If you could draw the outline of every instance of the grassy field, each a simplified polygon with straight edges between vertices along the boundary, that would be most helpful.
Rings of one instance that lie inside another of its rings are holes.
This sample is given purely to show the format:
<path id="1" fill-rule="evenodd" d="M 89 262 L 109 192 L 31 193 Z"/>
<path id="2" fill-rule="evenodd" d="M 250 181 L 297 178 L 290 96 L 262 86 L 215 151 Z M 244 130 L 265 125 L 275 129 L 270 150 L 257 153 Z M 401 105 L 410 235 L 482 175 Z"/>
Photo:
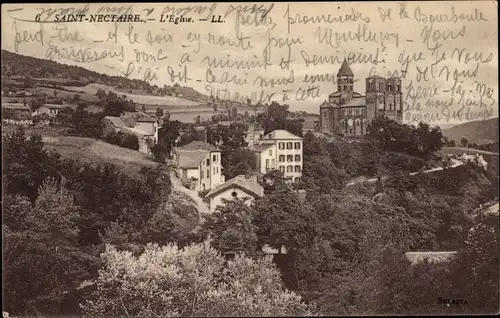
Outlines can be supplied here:
<path id="1" fill-rule="evenodd" d="M 81 100 L 83 100 L 91 102 L 96 102 L 99 100 L 97 96 L 96 97 L 94 92 L 94 94 L 90 94 L 86 92 L 85 92 L 77 87 L 73 87 L 71 91 L 67 91 L 54 88 L 40 87 L 36 87 L 33 91 L 38 94 L 43 93 L 47 94 L 49 96 L 54 96 L 54 91 L 57 91 L 57 96 L 61 98 L 72 97 L 76 94 L 80 95 Z"/>
<path id="2" fill-rule="evenodd" d="M 135 174 L 139 172 L 142 167 L 154 167 L 158 164 L 154 162 L 149 157 L 139 152 L 109 144 L 103 141 L 87 138 L 68 136 L 59 136 L 55 137 L 49 136 L 44 136 L 43 140 L 47 149 L 54 150 L 61 154 L 63 158 L 70 158 L 77 159 L 81 161 L 93 164 L 98 164 L 111 163 L 116 165 L 126 172 Z"/>
<path id="3" fill-rule="evenodd" d="M 195 102 L 182 98 L 175 97 L 171 96 L 155 96 L 147 95 L 131 94 L 122 92 L 112 87 L 101 84 L 93 83 L 83 87 L 75 87 L 69 86 L 66 88 L 76 91 L 82 91 L 86 93 L 86 94 L 95 95 L 98 89 L 102 89 L 106 91 L 111 91 L 119 95 L 126 95 L 128 99 L 132 99 L 135 103 L 140 104 L 159 106 L 182 106 L 184 107 L 201 105 L 199 102 Z"/>

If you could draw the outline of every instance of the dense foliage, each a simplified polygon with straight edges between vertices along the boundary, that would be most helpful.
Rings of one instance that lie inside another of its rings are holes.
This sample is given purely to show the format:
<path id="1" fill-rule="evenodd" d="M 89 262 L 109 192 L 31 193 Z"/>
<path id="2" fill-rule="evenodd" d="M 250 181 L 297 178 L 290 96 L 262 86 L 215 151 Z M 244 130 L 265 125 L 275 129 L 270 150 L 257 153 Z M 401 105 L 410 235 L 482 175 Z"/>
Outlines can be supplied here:
<path id="1" fill-rule="evenodd" d="M 58 153 L 45 151 L 40 135 L 26 137 L 23 130 L 19 129 L 3 138 L 3 164 L 2 169 L 4 196 L 3 208 L 5 248 L 6 264 L 10 269 L 4 276 L 5 282 L 9 287 L 7 309 L 11 313 L 63 313 L 58 303 L 62 303 L 67 292 L 73 292 L 78 284 L 85 278 L 89 279 L 96 274 L 97 262 L 95 258 L 101 250 L 103 242 L 112 234 L 113 224 L 117 223 L 121 226 L 120 238 L 125 243 L 141 242 L 141 231 L 157 211 L 163 209 L 170 192 L 170 182 L 163 167 L 144 168 L 138 176 L 129 176 L 113 165 L 92 165 L 69 159 L 63 160 Z"/>
<path id="2" fill-rule="evenodd" d="M 105 135 L 101 137 L 101 139 L 111 144 L 118 145 L 118 146 L 134 150 L 139 150 L 139 142 L 138 137 L 134 134 L 122 132 L 118 132 L 110 132 Z"/>
<path id="3" fill-rule="evenodd" d="M 269 258 L 253 260 L 240 255 L 227 262 L 215 249 L 201 244 L 188 246 L 182 249 L 172 244 L 163 247 L 148 244 L 142 254 L 135 258 L 130 252 L 121 252 L 109 246 L 102 255 L 104 265 L 97 280 L 97 299 L 88 301 L 83 307 L 87 314 L 101 316 L 154 316 L 163 317 L 194 316 L 198 317 L 227 316 L 301 316 L 311 314 L 310 310 L 301 301 L 300 296 L 283 288 L 277 271 Z"/>

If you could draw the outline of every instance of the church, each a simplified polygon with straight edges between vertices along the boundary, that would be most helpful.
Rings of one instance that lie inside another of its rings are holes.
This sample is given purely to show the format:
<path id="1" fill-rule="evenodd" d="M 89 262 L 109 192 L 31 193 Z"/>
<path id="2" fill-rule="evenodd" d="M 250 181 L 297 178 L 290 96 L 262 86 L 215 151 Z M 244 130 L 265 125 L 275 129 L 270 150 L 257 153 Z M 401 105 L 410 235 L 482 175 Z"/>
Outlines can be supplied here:
<path id="1" fill-rule="evenodd" d="M 345 58 L 337 74 L 337 91 L 329 95 L 328 100 L 323 102 L 320 106 L 320 120 L 319 127 L 321 132 L 331 135 L 356 136 L 364 135 L 368 124 L 377 116 L 385 116 L 402 124 L 403 103 L 402 100 L 401 79 L 393 77 L 387 79 L 377 75 L 366 78 L 365 85 L 366 97 L 354 91 L 354 75 Z"/>

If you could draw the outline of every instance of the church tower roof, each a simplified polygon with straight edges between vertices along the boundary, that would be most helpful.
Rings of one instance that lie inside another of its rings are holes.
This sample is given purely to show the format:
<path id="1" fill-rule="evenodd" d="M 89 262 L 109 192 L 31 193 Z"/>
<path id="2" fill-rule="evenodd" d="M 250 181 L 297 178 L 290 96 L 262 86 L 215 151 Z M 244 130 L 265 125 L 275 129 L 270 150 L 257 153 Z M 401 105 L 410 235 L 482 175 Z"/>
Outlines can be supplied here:
<path id="1" fill-rule="evenodd" d="M 338 72 L 337 76 L 354 76 L 354 75 L 346 59 L 345 58 Z"/>

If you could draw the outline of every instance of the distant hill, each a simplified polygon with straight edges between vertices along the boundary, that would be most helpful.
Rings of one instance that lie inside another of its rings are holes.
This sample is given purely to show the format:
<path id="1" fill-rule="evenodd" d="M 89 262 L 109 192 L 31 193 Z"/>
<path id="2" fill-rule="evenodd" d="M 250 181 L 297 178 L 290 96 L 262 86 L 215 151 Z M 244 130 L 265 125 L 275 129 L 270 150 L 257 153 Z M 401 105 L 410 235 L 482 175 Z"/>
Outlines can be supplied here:
<path id="1" fill-rule="evenodd" d="M 77 66 L 68 65 L 50 60 L 37 58 L 1 50 L 2 60 L 2 78 L 3 86 L 10 86 L 18 89 L 23 87 L 23 81 L 25 76 L 31 77 L 38 87 L 37 89 L 49 89 L 51 94 L 55 89 L 68 91 L 72 93 L 83 93 L 93 96 L 98 88 L 113 91 L 119 95 L 126 95 L 137 103 L 153 106 L 176 106 L 192 108 L 197 105 L 206 105 L 210 103 L 216 103 L 219 109 L 224 108 L 228 109 L 237 108 L 238 112 L 253 111 L 253 108 L 249 108 L 246 104 L 235 102 L 230 102 L 218 99 L 214 100 L 210 97 L 199 92 L 192 88 L 177 84 L 160 86 L 152 85 L 145 81 L 117 76 L 111 76 L 93 71 Z"/>
<path id="2" fill-rule="evenodd" d="M 499 135 L 498 132 L 498 118 L 494 118 L 486 120 L 470 122 L 454 126 L 448 129 L 443 129 L 443 134 L 451 140 L 455 140 L 458 144 L 463 137 L 467 138 L 469 142 L 474 143 L 481 144 L 485 144 L 494 142 L 498 142 Z"/>

